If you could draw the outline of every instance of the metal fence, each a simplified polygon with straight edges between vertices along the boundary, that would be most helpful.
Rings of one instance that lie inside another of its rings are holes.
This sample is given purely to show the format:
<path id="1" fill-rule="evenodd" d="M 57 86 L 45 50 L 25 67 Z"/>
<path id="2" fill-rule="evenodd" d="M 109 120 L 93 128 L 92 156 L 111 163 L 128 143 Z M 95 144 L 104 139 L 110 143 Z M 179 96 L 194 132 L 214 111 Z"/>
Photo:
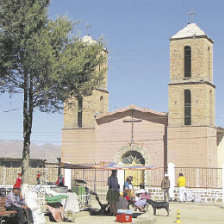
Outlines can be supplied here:
<path id="1" fill-rule="evenodd" d="M 186 186 L 189 188 L 200 188 L 221 189 L 222 187 L 222 168 L 212 168 L 194 167 L 175 167 L 175 177 L 177 181 L 179 174 L 179 173 L 183 173 L 186 179 Z"/>
<path id="2" fill-rule="evenodd" d="M 107 184 L 108 178 L 111 174 L 111 171 L 105 170 L 100 170 L 94 169 L 96 170 L 90 169 L 75 169 L 77 170 L 72 170 L 72 180 L 74 181 L 71 185 L 75 184 L 75 180 L 80 179 L 80 180 L 84 180 L 89 189 L 97 193 L 98 194 L 106 194 L 108 188 Z"/>
<path id="3" fill-rule="evenodd" d="M 186 186 L 189 188 L 199 188 L 218 189 L 222 189 L 222 168 L 211 168 L 189 167 L 175 167 L 175 184 L 178 179 L 179 173 L 183 173 L 186 178 Z M 86 181 L 89 188 L 99 194 L 106 194 L 108 188 L 107 183 L 108 178 L 111 174 L 111 171 L 107 170 L 102 170 L 88 169 L 90 170 L 82 169 L 78 169 L 76 170 L 72 170 L 72 180 L 79 179 Z M 28 172 L 31 185 L 36 183 L 36 176 L 38 170 L 41 174 L 41 180 L 42 184 L 49 182 L 55 182 L 57 179 L 58 171 L 55 165 L 52 165 L 52 167 L 42 168 L 30 168 Z M 159 167 L 154 170 L 144 171 L 145 177 L 147 177 L 147 187 L 160 187 L 161 181 L 164 175 L 164 167 Z M 0 184 L 14 184 L 18 174 L 22 170 L 19 168 L 10 168 L 0 167 Z M 140 183 L 136 182 L 136 188 Z"/>
<path id="4" fill-rule="evenodd" d="M 107 170 L 99 170 L 81 169 L 77 169 L 72 171 L 72 180 L 75 182 L 76 179 L 80 179 L 85 181 L 87 186 L 93 191 L 99 194 L 106 194 L 108 187 L 107 182 L 110 175 L 111 175 L 111 171 Z M 142 171 L 144 172 L 148 172 L 149 181 L 151 187 L 155 187 L 160 186 L 160 185 L 164 172 L 162 167 L 154 170 L 148 171 Z M 138 187 L 140 183 L 136 182 L 135 186 L 133 187 Z"/>
<path id="5" fill-rule="evenodd" d="M 183 173 L 186 178 L 186 186 L 189 188 L 195 188 L 218 189 L 222 189 L 222 168 L 211 168 L 189 167 L 175 167 L 175 183 L 178 179 L 179 173 Z M 79 179 L 86 181 L 86 186 L 95 192 L 99 194 L 106 194 L 108 188 L 107 183 L 108 178 L 111 174 L 111 171 L 105 170 L 98 170 L 76 169 L 78 170 L 73 170 L 72 175 L 72 180 Z M 164 175 L 164 167 L 159 167 L 154 170 L 146 171 L 144 172 L 149 172 L 147 176 L 149 180 L 148 181 L 147 187 L 161 187 L 161 181 Z"/>
<path id="6" fill-rule="evenodd" d="M 55 164 L 53 164 L 48 167 L 42 168 L 30 168 L 28 169 L 29 183 L 32 184 L 36 184 L 36 175 L 38 171 L 39 171 L 41 175 L 40 182 L 41 180 L 41 184 L 45 184 L 49 182 L 56 182 L 58 175 L 58 171 Z M 21 168 L 14 168 L 0 167 L 0 185 L 13 185 L 18 176 L 18 172 L 19 174 L 21 172 Z"/>
<path id="7" fill-rule="evenodd" d="M 150 171 L 149 180 L 150 178 L 149 182 L 149 186 L 147 187 L 159 187 L 161 186 L 161 182 L 164 176 L 164 169 L 163 167 L 159 167 L 159 168 L 154 169 L 156 170 L 152 170 Z"/>

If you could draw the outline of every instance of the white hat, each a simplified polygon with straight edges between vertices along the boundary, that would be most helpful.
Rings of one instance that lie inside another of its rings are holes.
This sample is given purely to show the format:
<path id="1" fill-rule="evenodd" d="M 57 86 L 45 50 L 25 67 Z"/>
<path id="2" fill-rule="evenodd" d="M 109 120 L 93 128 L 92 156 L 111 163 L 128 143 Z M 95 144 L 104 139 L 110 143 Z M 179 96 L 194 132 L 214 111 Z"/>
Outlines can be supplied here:
<path id="1" fill-rule="evenodd" d="M 163 176 L 168 177 L 169 175 L 167 173 Z"/>

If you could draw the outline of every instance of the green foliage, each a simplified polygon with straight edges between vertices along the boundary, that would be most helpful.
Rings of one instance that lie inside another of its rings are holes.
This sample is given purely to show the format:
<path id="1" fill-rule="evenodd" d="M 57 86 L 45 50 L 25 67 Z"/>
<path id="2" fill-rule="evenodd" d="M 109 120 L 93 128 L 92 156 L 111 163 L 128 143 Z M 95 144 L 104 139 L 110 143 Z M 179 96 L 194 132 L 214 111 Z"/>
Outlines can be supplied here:
<path id="1" fill-rule="evenodd" d="M 47 18 L 47 8 L 50 0 L 0 0 L 0 92 L 8 92 L 10 93 L 23 92 L 24 97 L 23 106 L 23 129 L 24 143 L 22 161 L 23 182 L 28 183 L 28 173 L 30 148 L 30 137 L 32 128 L 33 112 L 34 108 L 38 108 L 42 111 L 53 112 L 58 111 L 63 108 L 63 102 L 70 97 L 80 97 L 91 94 L 93 90 L 102 79 L 102 75 L 104 71 L 96 68 L 105 61 L 105 55 L 102 42 L 84 42 L 77 37 L 73 35 L 74 23 L 66 18 L 59 18 L 54 21 Z"/>
<path id="2" fill-rule="evenodd" d="M 104 45 L 102 41 L 94 42 L 90 44 L 84 42 L 73 34 L 74 27 L 74 23 L 66 18 L 59 18 L 53 21 L 47 18 L 47 7 L 49 4 L 49 0 L 0 0 L 0 92 L 22 92 L 27 91 L 31 94 L 29 100 L 32 104 L 33 108 L 38 108 L 42 111 L 50 111 L 54 112 L 63 108 L 63 103 L 69 96 L 81 96 L 90 95 L 99 82 L 103 79 L 102 75 L 103 71 L 99 71 L 95 68 L 106 60 L 103 51 Z"/>

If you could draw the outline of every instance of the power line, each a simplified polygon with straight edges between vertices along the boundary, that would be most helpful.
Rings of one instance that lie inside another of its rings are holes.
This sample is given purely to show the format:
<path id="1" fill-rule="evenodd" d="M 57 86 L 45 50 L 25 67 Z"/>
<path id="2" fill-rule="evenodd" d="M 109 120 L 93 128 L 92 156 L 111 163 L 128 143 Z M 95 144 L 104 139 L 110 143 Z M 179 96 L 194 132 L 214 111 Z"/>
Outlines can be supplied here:
<path id="1" fill-rule="evenodd" d="M 130 139 L 118 140 L 95 140 L 97 141 L 91 140 L 93 141 L 84 139 L 82 140 L 76 140 L 54 141 L 48 141 L 50 142 L 54 142 L 71 143 L 80 143 L 78 142 L 86 143 L 90 142 L 99 143 L 110 143 L 110 142 L 114 143 L 119 142 L 123 142 L 130 143 Z M 170 140 L 183 140 L 194 139 L 217 138 L 217 136 L 199 136 L 197 137 L 180 138 L 167 138 L 168 142 Z M 135 143 L 140 142 L 149 141 L 147 142 L 154 141 L 163 141 L 163 138 L 156 138 L 154 139 L 135 139 Z M 33 142 L 45 142 L 47 141 L 33 140 Z"/>

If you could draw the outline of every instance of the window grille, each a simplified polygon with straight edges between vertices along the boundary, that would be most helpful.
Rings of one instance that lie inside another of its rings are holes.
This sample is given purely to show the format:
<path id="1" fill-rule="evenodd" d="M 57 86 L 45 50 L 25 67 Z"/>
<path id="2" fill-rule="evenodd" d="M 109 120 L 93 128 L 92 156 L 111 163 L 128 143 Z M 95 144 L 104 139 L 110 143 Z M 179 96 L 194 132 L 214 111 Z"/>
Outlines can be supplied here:
<path id="1" fill-rule="evenodd" d="M 191 47 L 189 46 L 185 46 L 184 49 L 184 77 L 191 77 Z"/>
<path id="2" fill-rule="evenodd" d="M 184 91 L 184 119 L 185 117 L 184 124 L 187 125 L 191 125 L 191 91 L 187 89 L 185 90 Z"/>

